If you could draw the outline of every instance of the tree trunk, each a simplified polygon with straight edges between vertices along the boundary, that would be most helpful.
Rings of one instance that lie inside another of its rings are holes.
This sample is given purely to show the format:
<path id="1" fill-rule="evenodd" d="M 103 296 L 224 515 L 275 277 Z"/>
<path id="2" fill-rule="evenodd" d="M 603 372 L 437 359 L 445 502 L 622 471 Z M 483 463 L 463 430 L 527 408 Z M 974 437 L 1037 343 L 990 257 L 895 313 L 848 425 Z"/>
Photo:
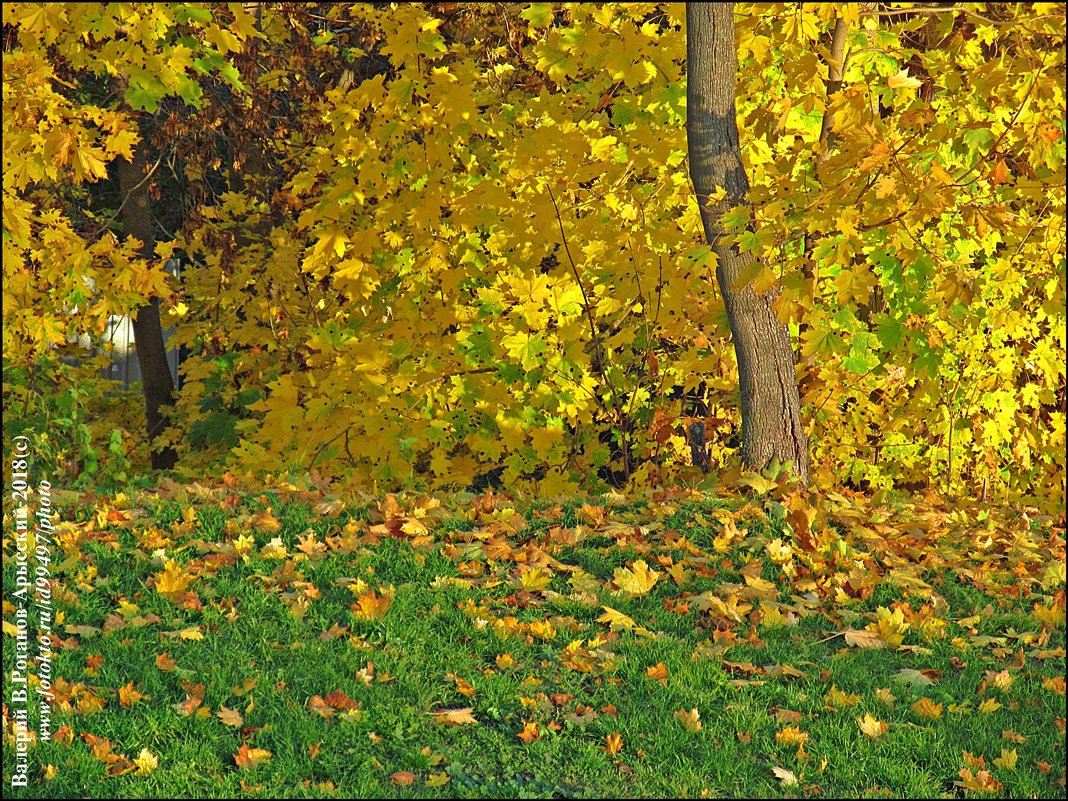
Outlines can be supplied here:
<path id="1" fill-rule="evenodd" d="M 170 446 L 158 450 L 152 446 L 169 422 L 161 408 L 173 402 L 174 385 L 167 360 L 161 325 L 158 298 L 137 309 L 133 322 L 136 351 L 142 379 L 146 409 L 147 429 L 153 469 L 172 469 L 177 461 L 177 453 Z M 125 234 L 134 236 L 142 242 L 141 256 L 149 262 L 156 258 L 145 157 L 142 143 L 135 149 L 133 163 L 122 159 L 118 160 L 118 173 L 122 203 L 122 219 Z"/>
<path id="2" fill-rule="evenodd" d="M 753 256 L 724 243 L 719 218 L 726 209 L 748 203 L 749 184 L 741 159 L 735 107 L 736 52 L 734 38 L 733 3 L 688 3 L 687 8 L 687 132 L 690 174 L 699 203 L 706 237 L 718 259 L 717 278 L 724 299 L 738 363 L 742 419 L 742 461 L 748 468 L 760 470 L 774 459 L 793 464 L 794 473 L 807 485 L 809 471 L 807 441 L 801 421 L 799 394 L 789 335 L 772 306 L 776 291 L 758 295 L 751 283 L 737 286 L 737 278 L 755 261 Z M 711 205 L 707 200 L 721 186 L 727 191 L 724 200 Z"/>

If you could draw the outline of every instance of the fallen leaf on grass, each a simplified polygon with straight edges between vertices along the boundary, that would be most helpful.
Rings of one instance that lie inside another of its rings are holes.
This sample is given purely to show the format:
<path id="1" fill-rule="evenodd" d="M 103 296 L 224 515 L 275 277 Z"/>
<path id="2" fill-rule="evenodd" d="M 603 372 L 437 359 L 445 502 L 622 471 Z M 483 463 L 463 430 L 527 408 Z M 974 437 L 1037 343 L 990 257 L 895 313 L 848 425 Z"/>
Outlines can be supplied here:
<path id="1" fill-rule="evenodd" d="M 619 568 L 615 570 L 613 582 L 618 589 L 624 593 L 625 597 L 632 598 L 647 594 L 652 588 L 662 574 L 650 570 L 647 563 L 643 560 L 637 560 L 631 564 L 630 568 Z"/>
<path id="2" fill-rule="evenodd" d="M 775 765 L 772 769 L 773 773 L 780 781 L 784 787 L 788 787 L 798 784 L 798 780 L 795 774 L 790 770 Z"/>
<path id="3" fill-rule="evenodd" d="M 462 695 L 469 697 L 473 696 L 476 691 L 473 685 L 464 679 L 457 676 L 451 673 L 446 673 L 446 679 L 453 681 L 456 687 L 456 691 Z"/>
<path id="4" fill-rule="evenodd" d="M 940 677 L 940 672 L 935 670 L 930 669 L 918 670 L 910 668 L 902 668 L 895 673 L 893 677 L 896 681 L 910 684 L 917 688 L 934 685 Z"/>
<path id="5" fill-rule="evenodd" d="M 828 691 L 824 697 L 824 701 L 828 708 L 840 708 L 854 706 L 858 705 L 862 700 L 860 695 L 847 693 L 838 689 L 832 683 L 832 687 Z"/>
<path id="6" fill-rule="evenodd" d="M 854 629 L 849 629 L 844 632 L 845 643 L 850 646 L 860 648 L 880 648 L 884 647 L 885 643 L 878 635 L 870 631 Z"/>
<path id="7" fill-rule="evenodd" d="M 153 754 L 148 748 L 143 748 L 139 754 L 133 761 L 137 768 L 136 775 L 141 776 L 146 776 L 153 772 L 158 766 L 158 757 Z"/>
<path id="8" fill-rule="evenodd" d="M 955 785 L 961 787 L 970 792 L 983 793 L 998 793 L 1002 788 L 1002 784 L 994 779 L 988 771 L 984 770 L 979 770 L 974 776 L 968 768 L 962 768 L 959 773 L 964 781 L 954 781 Z"/>
<path id="9" fill-rule="evenodd" d="M 523 730 L 516 735 L 526 743 L 529 744 L 540 738 L 540 732 L 537 723 L 530 721 L 524 723 Z"/>
<path id="10" fill-rule="evenodd" d="M 862 733 L 869 738 L 876 738 L 884 735 L 888 729 L 888 723 L 881 721 L 869 714 L 866 714 L 862 717 L 857 717 L 857 723 Z"/>
<path id="11" fill-rule="evenodd" d="M 428 714 L 434 718 L 434 722 L 443 725 L 455 725 L 478 724 L 477 720 L 472 713 L 474 708 L 468 707 L 458 709 L 429 712 Z"/>
<path id="12" fill-rule="evenodd" d="M 940 703 L 936 704 L 930 699 L 925 697 L 916 701 L 912 706 L 913 710 L 919 715 L 933 719 L 937 719 L 941 718 L 943 710 L 943 704 Z"/>
<path id="13" fill-rule="evenodd" d="M 240 712 L 222 705 L 216 715 L 224 725 L 230 726 L 236 728 L 243 725 L 244 719 Z"/>
<path id="14" fill-rule="evenodd" d="M 1002 706 L 995 698 L 989 698 L 978 705 L 977 709 L 980 714 L 990 714 L 994 712 Z"/>
<path id="15" fill-rule="evenodd" d="M 1006 771 L 1011 771 L 1015 769 L 1018 759 L 1017 749 L 1009 750 L 1002 748 L 1000 757 L 992 760 L 993 764 Z"/>
<path id="16" fill-rule="evenodd" d="M 785 745 L 794 746 L 802 746 L 809 738 L 809 734 L 801 731 L 798 727 L 789 726 L 778 731 L 775 736 L 777 742 Z"/>
<path id="17" fill-rule="evenodd" d="M 699 711 L 695 708 L 688 711 L 681 708 L 672 714 L 687 731 L 692 733 L 701 730 L 702 726 Z"/>
<path id="18" fill-rule="evenodd" d="M 239 750 L 234 756 L 235 763 L 239 769 L 251 769 L 271 759 L 272 752 L 266 749 L 254 748 L 250 748 L 247 743 L 243 743 Z"/>
<path id="19" fill-rule="evenodd" d="M 606 745 L 602 748 L 610 755 L 614 755 L 622 751 L 623 743 L 620 731 L 605 736 Z"/>
<path id="20" fill-rule="evenodd" d="M 391 782 L 397 785 L 404 786 L 412 785 L 415 781 L 417 775 L 408 771 L 398 771 L 391 774 L 390 778 Z"/>
<path id="21" fill-rule="evenodd" d="M 646 670 L 647 677 L 666 686 L 668 682 L 668 671 L 664 663 L 658 662 L 656 665 L 648 667 Z"/>

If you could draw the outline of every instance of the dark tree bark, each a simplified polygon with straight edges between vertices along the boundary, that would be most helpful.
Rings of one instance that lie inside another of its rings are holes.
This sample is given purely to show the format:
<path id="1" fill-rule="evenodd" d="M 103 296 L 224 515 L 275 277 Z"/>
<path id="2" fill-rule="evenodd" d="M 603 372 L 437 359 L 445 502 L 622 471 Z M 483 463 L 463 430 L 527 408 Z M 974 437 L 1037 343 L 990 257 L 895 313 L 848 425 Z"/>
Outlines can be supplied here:
<path id="1" fill-rule="evenodd" d="M 760 470 L 773 459 L 793 463 L 794 473 L 806 484 L 809 473 L 807 439 L 801 422 L 799 394 L 789 335 L 772 306 L 776 292 L 757 294 L 751 283 L 739 286 L 738 279 L 755 257 L 726 244 L 718 219 L 726 209 L 748 203 L 749 182 L 741 159 L 735 107 L 736 48 L 734 38 L 733 3 L 687 3 L 687 133 L 690 174 L 702 212 L 701 216 L 707 240 L 718 258 L 717 279 L 724 298 L 738 364 L 742 419 L 742 460 L 747 467 Z M 726 196 L 720 203 L 708 203 L 718 186 L 725 188 Z"/>
<path id="2" fill-rule="evenodd" d="M 167 360 L 161 325 L 158 298 L 137 309 L 133 323 L 137 357 L 141 373 L 152 464 L 153 469 L 172 469 L 177 461 L 177 453 L 170 446 L 158 450 L 152 446 L 169 422 L 161 408 L 173 402 L 174 385 Z M 133 162 L 118 159 L 118 175 L 123 205 L 121 215 L 125 233 L 142 241 L 141 257 L 150 261 L 156 258 L 146 166 L 142 144 L 135 149 Z"/>

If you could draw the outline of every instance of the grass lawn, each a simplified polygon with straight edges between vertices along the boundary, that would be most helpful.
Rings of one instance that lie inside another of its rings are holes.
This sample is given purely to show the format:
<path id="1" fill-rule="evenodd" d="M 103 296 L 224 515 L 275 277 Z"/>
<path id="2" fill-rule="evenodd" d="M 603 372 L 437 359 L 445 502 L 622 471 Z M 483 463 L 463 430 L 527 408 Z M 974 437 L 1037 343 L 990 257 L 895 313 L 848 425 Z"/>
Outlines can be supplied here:
<path id="1" fill-rule="evenodd" d="M 4 792 L 18 797 L 740 797 L 864 797 L 1065 796 L 1064 520 L 1009 510 L 830 496 L 805 500 L 782 489 L 747 497 L 660 496 L 640 502 L 605 500 L 556 505 L 468 495 L 342 501 L 311 487 L 171 486 L 158 493 L 69 497 L 53 550 L 54 647 L 50 738 L 30 747 L 27 788 L 12 787 L 16 758 L 14 704 L 4 692 Z M 15 535 L 10 509 L 4 517 L 5 645 L 15 642 Z M 5 688 L 9 689 L 16 648 L 4 647 Z"/>

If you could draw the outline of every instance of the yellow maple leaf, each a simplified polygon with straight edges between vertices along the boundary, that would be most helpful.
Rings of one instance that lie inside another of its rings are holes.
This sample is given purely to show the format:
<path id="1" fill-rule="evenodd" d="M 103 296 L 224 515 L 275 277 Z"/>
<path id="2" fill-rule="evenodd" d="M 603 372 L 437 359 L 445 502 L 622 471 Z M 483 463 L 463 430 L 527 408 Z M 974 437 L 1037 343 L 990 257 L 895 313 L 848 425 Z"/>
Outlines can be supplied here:
<path id="1" fill-rule="evenodd" d="M 153 754 L 148 748 L 143 748 L 138 755 L 133 761 L 137 768 L 135 775 L 142 776 L 146 776 L 153 772 L 158 766 L 158 757 Z"/>
<path id="2" fill-rule="evenodd" d="M 615 570 L 613 583 L 628 598 L 638 597 L 647 594 L 656 583 L 662 574 L 658 572 L 650 570 L 648 564 L 643 560 L 637 560 L 631 564 L 629 568 L 619 568 Z"/>
<path id="3" fill-rule="evenodd" d="M 224 725 L 236 728 L 242 726 L 244 721 L 242 714 L 237 710 L 232 709 L 222 705 L 216 715 Z"/>
<path id="4" fill-rule="evenodd" d="M 888 79 L 888 86 L 893 89 L 904 88 L 914 89 L 919 87 L 923 84 L 920 80 L 909 76 L 908 68 L 904 68 Z"/>
<path id="5" fill-rule="evenodd" d="M 848 694 L 843 691 L 838 689 L 833 683 L 832 686 L 824 696 L 824 700 L 826 705 L 831 708 L 839 708 L 858 705 L 862 700 L 860 695 L 856 694 Z"/>
<path id="6" fill-rule="evenodd" d="M 159 594 L 167 598 L 183 593 L 188 589 L 191 581 L 190 575 L 174 559 L 166 561 L 163 571 L 156 573 L 153 577 L 156 590 Z"/>
<path id="7" fill-rule="evenodd" d="M 699 711 L 695 708 L 688 711 L 682 708 L 673 713 L 673 717 L 689 732 L 696 732 L 701 730 L 702 726 Z"/>
<path id="8" fill-rule="evenodd" d="M 546 569 L 535 567 L 522 572 L 519 577 L 519 583 L 522 588 L 529 592 L 534 592 L 545 589 L 552 581 L 553 574 Z"/>
<path id="9" fill-rule="evenodd" d="M 1002 769 L 1007 771 L 1011 771 L 1015 769 L 1018 759 L 1017 749 L 1009 750 L 1002 748 L 1000 757 L 992 760 L 993 764 Z"/>
<path id="10" fill-rule="evenodd" d="M 623 744 L 621 733 L 618 731 L 605 736 L 606 745 L 602 748 L 610 755 L 614 755 L 618 753 L 622 750 Z"/>
<path id="11" fill-rule="evenodd" d="M 995 793 L 999 792 L 1002 788 L 1002 784 L 994 779 L 988 771 L 984 770 L 978 770 L 974 776 L 969 768 L 962 768 L 959 773 L 964 781 L 955 781 L 954 784 L 971 792 L 986 794 Z"/>
<path id="12" fill-rule="evenodd" d="M 990 714 L 994 712 L 1002 706 L 995 698 L 989 698 L 979 704 L 977 708 L 978 712 L 982 714 Z"/>
<path id="13" fill-rule="evenodd" d="M 940 703 L 936 704 L 930 699 L 925 697 L 916 701 L 912 706 L 913 710 L 919 715 L 935 719 L 941 718 L 944 705 Z"/>
<path id="14" fill-rule="evenodd" d="M 870 714 L 866 714 L 862 717 L 857 717 L 858 726 L 863 734 L 870 738 L 876 738 L 884 735 L 888 729 L 888 723 L 879 720 Z"/>
<path id="15" fill-rule="evenodd" d="M 789 726 L 779 730 L 776 734 L 776 741 L 782 744 L 792 746 L 802 746 L 809 738 L 809 734 L 800 730 L 797 726 Z"/>
<path id="16" fill-rule="evenodd" d="M 605 613 L 598 618 L 598 622 L 609 624 L 613 630 L 623 629 L 624 630 L 629 630 L 634 628 L 636 624 L 632 618 L 608 606 L 604 606 Z"/>
<path id="17" fill-rule="evenodd" d="M 428 713 L 434 718 L 434 722 L 443 725 L 458 725 L 477 724 L 477 720 L 473 714 L 473 708 L 468 707 L 458 709 L 437 711 Z"/>

